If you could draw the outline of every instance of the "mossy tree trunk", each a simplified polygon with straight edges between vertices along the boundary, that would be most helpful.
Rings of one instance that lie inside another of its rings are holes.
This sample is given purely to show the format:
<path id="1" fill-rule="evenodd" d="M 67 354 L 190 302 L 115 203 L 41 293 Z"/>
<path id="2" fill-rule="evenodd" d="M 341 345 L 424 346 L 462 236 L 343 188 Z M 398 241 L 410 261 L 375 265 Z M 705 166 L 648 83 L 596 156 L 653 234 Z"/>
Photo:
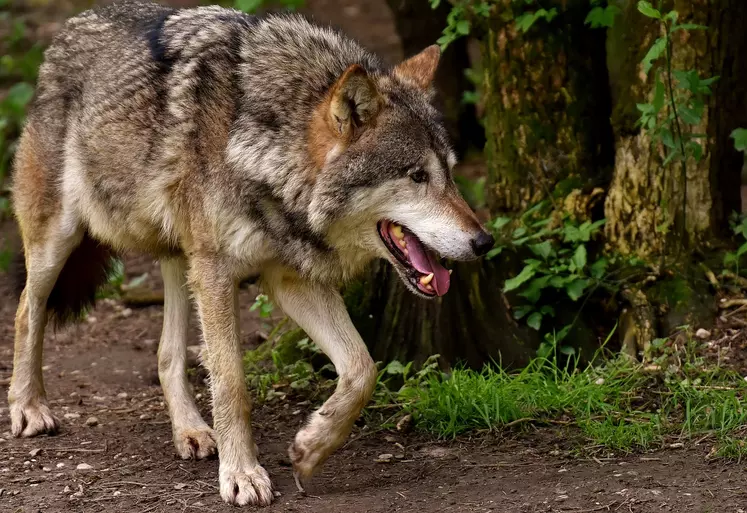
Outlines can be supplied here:
<path id="1" fill-rule="evenodd" d="M 663 166 L 665 155 L 662 145 L 654 142 L 635 124 L 640 115 L 635 105 L 650 100 L 654 73 L 645 74 L 640 63 L 655 39 L 662 35 L 660 25 L 638 13 L 635 0 L 620 0 L 621 14 L 608 34 L 607 50 L 613 106 L 612 117 L 616 149 L 614 177 L 605 204 L 607 241 L 611 250 L 653 261 L 676 255 L 688 256 L 690 250 L 706 247 L 713 237 L 726 233 L 729 213 L 741 210 L 740 185 L 741 155 L 734 150 L 729 134 L 735 128 L 747 125 L 747 82 L 743 71 L 747 68 L 747 45 L 744 22 L 747 17 L 747 3 L 740 0 L 680 0 L 664 2 L 665 11 L 672 8 L 678 10 L 680 23 L 694 23 L 710 27 L 707 31 L 680 31 L 674 34 L 672 68 L 679 70 L 697 69 L 701 78 L 720 76 L 708 101 L 700 124 L 692 128 L 693 133 L 707 134 L 707 138 L 701 141 L 704 151 L 701 161 L 687 158 L 685 180 L 679 163 Z"/>
<path id="2" fill-rule="evenodd" d="M 611 169 L 612 145 L 606 81 L 603 35 L 585 27 L 583 21 L 588 11 L 588 2 L 581 2 L 585 7 L 563 9 L 564 2 L 557 1 L 559 16 L 549 24 L 550 30 L 532 30 L 526 35 L 517 34 L 512 21 L 492 20 L 484 42 L 486 130 L 490 171 L 488 197 L 495 214 L 507 210 L 515 210 L 549 195 L 561 179 L 572 176 L 589 185 L 603 184 Z M 502 292 L 503 284 L 522 265 L 517 257 L 507 256 L 501 260 L 455 264 L 450 292 L 444 297 L 429 301 L 418 299 L 406 290 L 389 266 L 382 263 L 375 265 L 365 280 L 347 289 L 346 299 L 355 322 L 377 360 L 422 361 L 432 354 L 439 353 L 445 363 L 465 362 L 471 366 L 479 366 L 493 359 L 508 365 L 525 363 L 534 353 L 539 343 L 538 333 L 513 320 L 508 300 Z"/>

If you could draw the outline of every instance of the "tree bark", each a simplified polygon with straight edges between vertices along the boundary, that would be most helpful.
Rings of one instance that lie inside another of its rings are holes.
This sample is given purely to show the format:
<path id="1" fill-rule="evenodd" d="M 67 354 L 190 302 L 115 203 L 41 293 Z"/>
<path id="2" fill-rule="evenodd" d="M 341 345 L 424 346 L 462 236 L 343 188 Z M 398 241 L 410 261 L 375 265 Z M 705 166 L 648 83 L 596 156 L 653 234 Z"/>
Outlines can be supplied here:
<path id="1" fill-rule="evenodd" d="M 704 152 L 700 163 L 688 157 L 684 181 L 680 164 L 663 165 L 665 156 L 661 144 L 655 144 L 635 125 L 639 115 L 635 105 L 651 98 L 653 74 L 645 75 L 640 63 L 655 39 L 662 35 L 659 24 L 638 13 L 635 0 L 620 1 L 622 12 L 609 32 L 607 48 L 613 106 L 612 121 L 616 143 L 615 172 L 605 205 L 607 241 L 611 250 L 655 261 L 659 257 L 678 255 L 688 248 L 704 247 L 715 235 L 723 235 L 728 228 L 729 213 L 741 210 L 740 185 L 741 156 L 733 147 L 729 134 L 734 128 L 747 125 L 747 84 L 744 80 L 744 71 L 747 67 L 747 43 L 744 36 L 744 21 L 747 17 L 747 4 L 739 0 L 680 0 L 665 2 L 665 10 L 673 8 L 679 11 L 679 23 L 695 23 L 708 26 L 709 31 L 680 31 L 674 34 L 672 68 L 683 70 L 696 69 L 702 78 L 722 76 L 714 86 L 701 122 L 692 132 L 708 134 L 703 142 Z"/>
<path id="2" fill-rule="evenodd" d="M 553 195 L 559 182 L 567 182 L 566 193 L 574 188 L 604 185 L 609 181 L 613 155 L 613 140 L 609 122 L 610 102 L 604 50 L 604 31 L 590 29 L 583 22 L 591 7 L 587 1 L 550 2 L 560 13 L 550 22 L 539 20 L 524 34 L 517 30 L 513 19 L 505 21 L 497 15 L 491 22 L 483 48 L 485 66 L 486 150 L 490 179 L 490 207 L 495 212 L 518 212 L 545 197 Z M 500 0 L 497 12 L 509 12 L 516 4 L 510 0 Z"/>

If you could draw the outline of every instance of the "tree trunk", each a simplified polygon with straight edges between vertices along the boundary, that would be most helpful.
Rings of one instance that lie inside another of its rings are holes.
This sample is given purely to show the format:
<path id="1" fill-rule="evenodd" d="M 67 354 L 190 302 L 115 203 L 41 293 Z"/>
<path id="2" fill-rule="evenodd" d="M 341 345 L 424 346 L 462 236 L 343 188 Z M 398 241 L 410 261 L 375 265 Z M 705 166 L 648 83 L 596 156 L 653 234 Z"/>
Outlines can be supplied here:
<path id="1" fill-rule="evenodd" d="M 513 20 L 505 21 L 497 16 L 492 22 L 483 46 L 485 63 L 486 149 L 490 180 L 490 206 L 493 212 L 517 212 L 553 193 L 560 182 L 567 183 L 566 193 L 580 186 L 605 185 L 609 180 L 613 155 L 613 142 L 609 119 L 610 104 L 604 47 L 604 30 L 591 30 L 583 22 L 591 7 L 587 1 L 550 1 L 560 12 L 552 21 L 539 20 L 524 34 L 518 31 Z M 516 4 L 510 0 L 500 0 L 498 12 L 508 12 Z"/>
<path id="2" fill-rule="evenodd" d="M 557 2 L 561 14 L 550 25 L 550 30 L 532 30 L 526 35 L 518 35 L 511 22 L 492 20 L 482 48 L 485 68 L 485 103 L 488 120 L 486 130 L 489 149 L 489 197 L 495 212 L 517 209 L 548 195 L 561 178 L 575 177 L 577 182 L 594 185 L 603 183 L 612 167 L 612 146 L 604 55 L 603 34 L 591 31 L 582 24 L 589 7 L 562 10 L 562 2 Z M 508 366 L 524 364 L 533 356 L 540 342 L 538 333 L 519 324 L 512 318 L 508 300 L 502 292 L 503 284 L 522 264 L 511 254 L 500 260 L 455 264 L 450 292 L 444 297 L 429 301 L 418 299 L 408 292 L 387 264 L 377 264 L 364 282 L 348 288 L 345 298 L 355 321 L 376 360 L 420 361 L 437 352 L 445 363 L 465 362 L 475 368 L 493 359 Z M 590 344 L 595 344 L 594 336 L 581 337 Z"/>
<path id="3" fill-rule="evenodd" d="M 462 93 L 472 87 L 465 75 L 465 70 L 471 66 L 468 51 L 468 39 L 462 38 L 449 46 L 442 55 L 435 81 L 438 93 L 437 104 L 444 114 L 448 130 L 458 153 L 463 156 L 469 147 L 473 146 L 481 149 L 484 144 L 484 131 L 477 118 L 474 105 L 465 104 L 462 100 Z M 442 2 L 437 9 L 431 9 L 430 4 L 427 0 L 386 0 L 394 15 L 396 30 L 401 40 L 404 56 L 409 57 L 418 53 L 438 40 L 447 24 L 446 18 L 451 8 L 449 2 Z"/>
<path id="4" fill-rule="evenodd" d="M 665 7 L 677 9 L 680 23 L 695 23 L 708 26 L 708 31 L 680 31 L 674 34 L 672 68 L 683 70 L 696 69 L 702 78 L 722 76 L 714 86 L 700 125 L 693 132 L 707 134 L 702 161 L 687 158 L 684 181 L 680 164 L 663 165 L 664 151 L 635 125 L 639 115 L 635 104 L 650 100 L 653 72 L 646 76 L 640 63 L 655 39 L 661 35 L 659 24 L 638 13 L 635 0 L 625 0 L 620 3 L 622 10 L 609 34 L 607 45 L 613 106 L 612 121 L 616 143 L 615 172 L 605 205 L 607 241 L 611 250 L 656 261 L 660 257 L 677 255 L 688 248 L 702 247 L 716 235 L 723 235 L 728 228 L 727 220 L 732 211 L 741 211 L 740 184 L 741 155 L 734 148 L 728 134 L 735 128 L 747 125 L 747 84 L 744 80 L 744 71 L 747 67 L 747 41 L 744 36 L 744 21 L 747 17 L 747 4 L 741 0 L 680 0 L 665 2 Z"/>

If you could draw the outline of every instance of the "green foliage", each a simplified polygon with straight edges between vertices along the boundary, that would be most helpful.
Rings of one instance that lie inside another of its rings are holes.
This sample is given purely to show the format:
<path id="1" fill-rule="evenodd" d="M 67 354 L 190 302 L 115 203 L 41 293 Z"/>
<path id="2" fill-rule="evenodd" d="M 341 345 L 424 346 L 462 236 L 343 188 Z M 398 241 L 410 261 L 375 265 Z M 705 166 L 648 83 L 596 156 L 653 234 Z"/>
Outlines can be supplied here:
<path id="1" fill-rule="evenodd" d="M 740 128 L 733 130 L 730 136 L 734 141 L 735 148 L 736 150 L 747 154 L 747 129 L 743 128 Z"/>
<path id="2" fill-rule="evenodd" d="M 528 11 L 516 16 L 515 21 L 517 29 L 524 33 L 528 32 L 531 27 L 539 20 L 543 20 L 547 22 L 551 22 L 556 17 L 558 13 L 556 8 L 552 8 L 548 10 L 541 8 L 535 11 Z"/>
<path id="3" fill-rule="evenodd" d="M 452 2 L 453 6 L 447 17 L 447 26 L 443 29 L 443 34 L 436 42 L 444 49 L 451 43 L 460 38 L 471 33 L 473 22 L 477 19 L 486 18 L 490 16 L 491 11 L 490 2 L 481 0 L 457 0 Z M 441 0 L 430 0 L 431 8 L 436 9 L 441 4 Z"/>
<path id="4" fill-rule="evenodd" d="M 266 294 L 259 294 L 250 308 L 250 311 L 258 311 L 260 318 L 265 319 L 269 319 L 274 309 L 274 305 Z"/>
<path id="5" fill-rule="evenodd" d="M 295 10 L 301 7 L 305 4 L 305 0 L 275 0 L 277 1 L 269 0 L 234 0 L 234 8 L 248 13 L 254 13 L 260 9 L 275 4 L 279 5 L 284 8 L 290 10 Z"/>
<path id="6" fill-rule="evenodd" d="M 606 2 L 602 0 L 591 0 L 592 8 L 584 22 L 592 28 L 612 28 L 616 16 L 621 13 L 621 9 L 615 4 L 599 5 Z"/>
<path id="7" fill-rule="evenodd" d="M 33 96 L 34 89 L 33 85 L 36 79 L 37 71 L 43 57 L 43 50 L 40 45 L 30 43 L 27 38 L 27 28 L 22 19 L 16 19 L 8 22 L 9 12 L 1 9 L 0 14 L 3 21 L 10 24 L 10 31 L 2 38 L 1 45 L 6 53 L 0 57 L 0 84 L 6 85 L 8 91 L 0 103 L 0 196 L 3 192 L 2 188 L 4 180 L 8 173 L 22 125 L 25 119 L 26 110 Z M 9 206 L 7 201 L 0 204 L 0 218 L 8 212 Z"/>
<path id="8" fill-rule="evenodd" d="M 590 263 L 587 245 L 599 234 L 605 220 L 579 222 L 568 214 L 557 215 L 550 201 L 542 201 L 515 219 L 500 217 L 491 223 L 499 243 L 488 253 L 487 258 L 494 258 L 507 248 L 532 254 L 523 260 L 525 265 L 519 274 L 505 281 L 504 292 L 514 292 L 527 301 L 513 309 L 515 319 L 526 318 L 527 325 L 539 331 L 543 318 L 555 316 L 554 304 L 557 300 L 557 292 L 563 293 L 572 301 L 576 302 L 588 292 L 603 284 L 609 261 L 604 257 L 594 258 Z"/>
<path id="9" fill-rule="evenodd" d="M 738 275 L 740 271 L 742 257 L 747 253 L 747 217 L 733 212 L 730 219 L 730 226 L 735 237 L 740 241 L 740 245 L 736 251 L 725 253 L 723 263 L 726 270 L 733 270 Z"/>
<path id="10" fill-rule="evenodd" d="M 678 12 L 673 10 L 665 14 L 654 8 L 649 2 L 641 0 L 638 4 L 638 9 L 642 14 L 659 22 L 663 35 L 653 42 L 642 62 L 644 72 L 648 75 L 655 66 L 653 98 L 651 102 L 637 105 L 641 115 L 637 123 L 646 130 L 654 142 L 662 144 L 666 155 L 664 165 L 674 162 L 682 162 L 684 176 L 685 170 L 685 161 L 689 156 L 699 161 L 703 154 L 703 147 L 698 140 L 706 137 L 694 130 L 701 122 L 705 107 L 705 97 L 712 94 L 711 87 L 720 77 L 701 78 L 697 70 L 672 70 L 673 33 L 682 30 L 703 30 L 708 28 L 693 24 L 678 24 Z"/>

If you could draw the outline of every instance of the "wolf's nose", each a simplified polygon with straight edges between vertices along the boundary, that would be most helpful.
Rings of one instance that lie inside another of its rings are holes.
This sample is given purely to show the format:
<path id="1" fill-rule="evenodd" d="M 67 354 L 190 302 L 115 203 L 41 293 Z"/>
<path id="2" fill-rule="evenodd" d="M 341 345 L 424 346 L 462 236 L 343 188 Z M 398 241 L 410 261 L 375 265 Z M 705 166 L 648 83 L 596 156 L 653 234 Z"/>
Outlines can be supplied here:
<path id="1" fill-rule="evenodd" d="M 482 256 L 492 249 L 495 243 L 495 240 L 493 236 L 487 232 L 481 231 L 477 236 L 471 240 L 471 245 L 474 252 L 477 256 Z"/>

